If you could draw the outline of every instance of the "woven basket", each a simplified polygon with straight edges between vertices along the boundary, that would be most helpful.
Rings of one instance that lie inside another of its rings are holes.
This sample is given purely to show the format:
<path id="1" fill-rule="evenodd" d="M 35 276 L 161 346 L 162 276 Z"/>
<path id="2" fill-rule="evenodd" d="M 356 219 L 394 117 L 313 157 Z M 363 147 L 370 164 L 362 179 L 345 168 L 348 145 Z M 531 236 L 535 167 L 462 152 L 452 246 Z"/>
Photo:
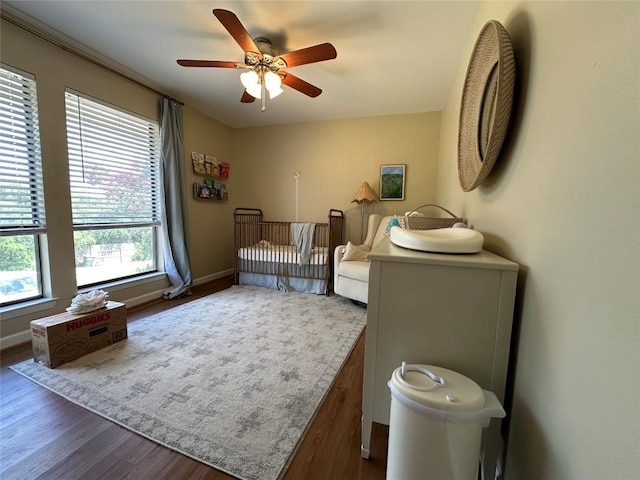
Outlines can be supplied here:
<path id="1" fill-rule="evenodd" d="M 405 226 L 406 229 L 415 230 L 427 230 L 452 227 L 454 224 L 459 222 L 466 223 L 466 219 L 458 217 L 453 213 L 445 208 L 435 204 L 425 204 L 415 209 L 404 216 Z M 412 213 L 416 213 L 420 209 L 426 207 L 435 207 L 441 209 L 453 218 L 428 217 L 421 215 L 411 215 Z"/>

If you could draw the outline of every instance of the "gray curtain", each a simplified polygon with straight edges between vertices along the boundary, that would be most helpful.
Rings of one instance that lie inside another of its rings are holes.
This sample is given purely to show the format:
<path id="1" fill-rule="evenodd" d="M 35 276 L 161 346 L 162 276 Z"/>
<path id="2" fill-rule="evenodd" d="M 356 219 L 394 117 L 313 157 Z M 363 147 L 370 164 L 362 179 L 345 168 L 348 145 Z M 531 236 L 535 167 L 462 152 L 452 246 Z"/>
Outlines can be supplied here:
<path id="1" fill-rule="evenodd" d="M 188 241 L 187 211 L 185 189 L 184 155 L 183 119 L 181 105 L 164 98 L 160 105 L 161 169 L 163 192 L 162 232 L 165 269 L 172 286 L 163 292 L 164 298 L 171 299 L 191 294 L 190 287 L 192 282 L 187 245 Z"/>

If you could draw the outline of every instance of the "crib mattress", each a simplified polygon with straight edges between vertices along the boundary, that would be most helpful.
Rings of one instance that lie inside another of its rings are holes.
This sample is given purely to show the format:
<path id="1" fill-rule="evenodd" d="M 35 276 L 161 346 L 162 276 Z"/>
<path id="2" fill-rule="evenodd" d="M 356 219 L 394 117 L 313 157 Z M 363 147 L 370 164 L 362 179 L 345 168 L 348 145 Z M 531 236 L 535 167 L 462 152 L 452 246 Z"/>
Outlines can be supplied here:
<path id="1" fill-rule="evenodd" d="M 298 265 L 300 261 L 300 255 L 296 246 L 292 245 L 274 245 L 266 247 L 258 245 L 238 249 L 238 257 L 244 260 L 263 262 L 284 263 Z M 328 247 L 313 247 L 309 263 L 309 265 L 326 265 L 328 258 Z"/>

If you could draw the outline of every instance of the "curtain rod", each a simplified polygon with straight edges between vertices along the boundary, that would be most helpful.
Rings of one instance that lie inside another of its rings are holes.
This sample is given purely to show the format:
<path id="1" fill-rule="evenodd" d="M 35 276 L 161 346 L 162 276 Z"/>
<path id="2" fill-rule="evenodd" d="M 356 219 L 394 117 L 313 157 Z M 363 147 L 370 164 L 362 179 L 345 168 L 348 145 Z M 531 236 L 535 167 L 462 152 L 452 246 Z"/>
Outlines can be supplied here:
<path id="1" fill-rule="evenodd" d="M 169 100 L 184 106 L 184 103 L 141 82 L 113 68 L 90 57 L 63 44 L 27 26 L 0 12 L 0 18 L 6 21 L 59 48 L 80 58 L 104 69 L 141 87 Z"/>

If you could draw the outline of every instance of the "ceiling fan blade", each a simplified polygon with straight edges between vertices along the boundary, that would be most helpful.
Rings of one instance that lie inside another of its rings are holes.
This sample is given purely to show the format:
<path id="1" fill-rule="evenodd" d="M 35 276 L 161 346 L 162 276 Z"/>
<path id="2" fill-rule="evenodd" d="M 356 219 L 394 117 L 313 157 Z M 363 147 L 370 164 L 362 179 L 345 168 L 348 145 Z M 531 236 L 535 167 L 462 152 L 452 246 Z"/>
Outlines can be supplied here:
<path id="1" fill-rule="evenodd" d="M 229 11 L 222 9 L 214 9 L 213 13 L 216 17 L 245 52 L 251 51 L 257 53 L 262 58 L 261 52 L 256 45 L 253 40 L 235 14 Z"/>
<path id="2" fill-rule="evenodd" d="M 328 43 L 321 44 L 294 51 L 283 54 L 278 57 L 285 60 L 288 68 L 296 66 L 333 59 L 337 57 L 337 53 L 332 44 Z"/>
<path id="3" fill-rule="evenodd" d="M 285 71 L 282 83 L 303 93 L 311 97 L 316 97 L 322 93 L 322 90 L 315 86 Z"/>
<path id="4" fill-rule="evenodd" d="M 245 91 L 247 90 L 244 90 L 241 99 L 241 103 L 251 103 L 255 101 L 255 97 L 254 97 Z"/>
<path id="5" fill-rule="evenodd" d="M 180 59 L 176 61 L 180 65 L 186 67 L 209 67 L 232 68 L 236 68 L 236 63 L 229 61 L 221 61 L 199 60 L 192 60 Z"/>

